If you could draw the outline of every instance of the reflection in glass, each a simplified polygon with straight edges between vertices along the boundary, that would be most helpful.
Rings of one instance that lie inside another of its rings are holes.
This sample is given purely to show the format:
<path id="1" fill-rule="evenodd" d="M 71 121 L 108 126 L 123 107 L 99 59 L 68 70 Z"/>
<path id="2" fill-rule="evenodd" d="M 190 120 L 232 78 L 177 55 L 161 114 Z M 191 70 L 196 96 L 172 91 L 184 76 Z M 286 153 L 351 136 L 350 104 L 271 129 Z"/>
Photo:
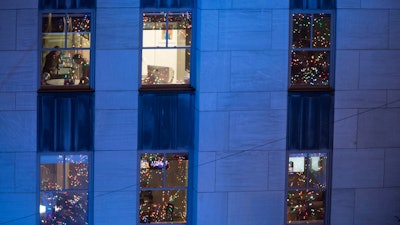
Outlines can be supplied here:
<path id="1" fill-rule="evenodd" d="M 306 163 L 305 161 L 306 159 L 304 154 L 291 154 L 289 158 L 289 163 L 288 186 L 292 188 L 295 188 L 306 187 L 306 180 L 307 172 L 305 167 Z"/>
<path id="2" fill-rule="evenodd" d="M 187 202 L 188 167 L 188 153 L 142 153 L 140 160 L 140 207 L 139 211 L 141 223 L 168 223 L 166 222 L 182 223 L 186 222 Z"/>
<path id="3" fill-rule="evenodd" d="M 90 48 L 91 17 L 90 14 L 55 14 L 50 13 L 42 15 L 42 48 L 53 48 L 57 46 L 61 48 Z"/>
<path id="4" fill-rule="evenodd" d="M 88 207 L 88 194 L 85 192 L 66 192 L 46 191 L 40 193 L 40 224 L 43 225 L 63 224 L 74 225 L 87 225 L 88 223 L 87 213 Z"/>
<path id="5" fill-rule="evenodd" d="M 40 204 L 39 208 L 40 216 L 40 224 L 60 224 L 77 225 L 88 224 L 87 216 L 89 179 L 88 162 L 88 155 L 82 155 L 66 155 L 65 157 L 62 155 L 44 155 L 40 156 L 40 179 L 41 183 L 40 188 Z M 83 191 L 77 191 L 78 189 Z"/>
<path id="6" fill-rule="evenodd" d="M 311 154 L 303 153 L 300 154 L 290 154 L 289 157 L 288 180 L 288 184 L 289 188 L 303 188 L 307 187 L 320 188 L 326 188 L 326 182 L 327 176 L 326 172 L 327 168 L 327 153 L 313 153 Z"/>
<path id="7" fill-rule="evenodd" d="M 326 185 L 327 173 L 327 154 L 323 153 L 316 153 L 314 154 L 310 154 L 309 157 L 309 177 L 308 175 L 309 182 L 309 186 L 315 188 L 321 188 L 325 189 L 327 184 Z"/>
<path id="8" fill-rule="evenodd" d="M 328 14 L 315 14 L 313 18 L 313 47 L 316 48 L 329 48 L 330 46 L 330 15 Z"/>
<path id="9" fill-rule="evenodd" d="M 64 172 L 63 165 L 64 161 L 62 155 L 57 155 L 53 156 L 41 156 L 40 161 L 40 189 L 43 190 L 60 190 L 63 188 L 64 178 Z"/>
<path id="10" fill-rule="evenodd" d="M 310 25 L 311 21 L 311 16 L 307 14 L 293 14 L 292 17 L 293 23 L 292 34 L 293 32 L 292 47 L 295 48 L 309 48 L 310 46 L 310 33 L 311 29 Z"/>
<path id="11" fill-rule="evenodd" d="M 307 221 L 306 223 L 323 222 L 325 210 L 325 195 L 327 187 L 327 153 L 295 153 L 293 154 L 289 154 L 288 173 L 288 187 L 289 187 L 287 203 L 287 219 L 288 223 Z"/>
<path id="12" fill-rule="evenodd" d="M 325 213 L 325 190 L 298 190 L 294 191 L 288 191 L 287 212 L 287 219 L 288 223 L 307 221 L 307 223 L 323 222 Z"/>
<path id="13" fill-rule="evenodd" d="M 291 76 L 291 86 L 299 87 L 320 86 L 330 86 L 330 53 L 329 49 L 331 46 L 331 16 L 328 14 L 321 13 L 319 14 L 292 14 L 292 49 Z"/>
<path id="14" fill-rule="evenodd" d="M 329 83 L 330 71 L 329 73 L 330 65 L 330 51 L 292 51 L 291 80 L 291 85 L 327 86 Z"/>
<path id="15" fill-rule="evenodd" d="M 153 190 L 143 191 L 143 189 L 140 193 L 140 209 L 139 213 L 140 219 L 140 223 L 163 223 L 167 222 L 182 223 L 186 223 L 187 201 L 187 195 L 186 190 Z"/>
<path id="16" fill-rule="evenodd" d="M 192 22 L 191 13 L 187 12 L 172 13 L 170 12 L 168 13 L 163 12 L 159 13 L 143 13 L 143 47 L 168 47 L 187 46 L 191 46 L 191 36 Z"/>
<path id="17" fill-rule="evenodd" d="M 88 156 L 86 155 L 67 155 L 65 159 L 66 165 L 66 189 L 88 189 L 89 180 L 88 179 Z"/>
<path id="18" fill-rule="evenodd" d="M 188 183 L 188 154 L 186 153 L 182 153 L 178 154 L 167 154 L 167 161 L 169 165 L 168 170 L 166 170 L 166 186 L 169 187 L 186 187 Z"/>
<path id="19" fill-rule="evenodd" d="M 163 169 L 168 166 L 168 162 L 164 160 L 164 158 L 163 154 L 150 154 L 146 153 L 141 155 L 140 168 L 140 187 L 143 188 L 161 188 L 163 185 Z"/>
<path id="20" fill-rule="evenodd" d="M 143 47 L 164 47 L 166 46 L 166 42 L 171 36 L 167 31 L 167 22 L 166 13 L 162 12 L 160 13 L 144 13 L 143 16 L 143 35 L 142 39 L 143 43 Z"/>

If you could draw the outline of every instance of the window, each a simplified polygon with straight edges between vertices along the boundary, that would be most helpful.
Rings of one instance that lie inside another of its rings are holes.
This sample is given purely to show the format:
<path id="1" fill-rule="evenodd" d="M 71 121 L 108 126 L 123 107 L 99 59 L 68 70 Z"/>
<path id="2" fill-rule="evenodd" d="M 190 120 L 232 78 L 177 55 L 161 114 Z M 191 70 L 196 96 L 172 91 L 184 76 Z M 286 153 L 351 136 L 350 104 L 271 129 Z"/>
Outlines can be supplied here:
<path id="1" fill-rule="evenodd" d="M 302 88 L 324 88 L 328 89 L 332 87 L 333 80 L 332 77 L 332 41 L 331 37 L 332 31 L 332 23 L 333 19 L 331 14 L 327 12 L 310 13 L 306 13 L 299 11 L 301 12 L 293 12 L 291 17 L 292 21 L 291 66 L 290 87 L 291 89 Z"/>
<path id="2" fill-rule="evenodd" d="M 290 153 L 288 160 L 288 188 L 287 211 L 287 224 L 323 224 L 326 216 L 327 175 L 328 153 Z"/>
<path id="3" fill-rule="evenodd" d="M 89 92 L 80 93 L 75 92 L 71 93 L 38 93 L 38 146 L 40 173 L 40 192 L 39 197 L 40 225 L 51 224 L 83 225 L 89 224 L 90 218 L 90 208 L 88 203 L 90 187 L 90 161 L 93 148 L 93 93 Z"/>
<path id="4" fill-rule="evenodd" d="M 88 219 L 88 208 L 89 172 L 89 154 L 72 154 L 40 155 L 40 204 L 39 208 L 40 214 L 40 225 L 51 224 L 85 225 L 89 224 Z"/>
<path id="5" fill-rule="evenodd" d="M 287 185 L 286 224 L 302 224 L 325 225 L 330 223 L 330 211 L 331 167 L 333 143 L 333 114 L 334 110 L 333 71 L 334 34 L 333 29 L 335 0 L 290 0 L 291 9 L 290 46 L 290 70 L 289 81 L 287 131 Z"/>
<path id="6" fill-rule="evenodd" d="M 327 224 L 329 217 L 330 171 L 331 152 L 333 147 L 333 94 L 329 91 L 323 92 L 290 92 L 288 102 L 288 113 L 287 146 L 288 163 L 287 186 L 287 224 Z"/>
<path id="7" fill-rule="evenodd" d="M 194 137 L 194 94 L 190 91 L 156 91 L 152 92 L 141 92 L 139 96 L 139 130 L 138 149 L 140 149 L 140 171 L 139 216 L 138 223 L 173 224 L 186 224 L 188 220 L 188 215 L 189 195 L 188 191 L 189 181 L 189 157 L 190 153 L 193 149 Z"/>
<path id="8" fill-rule="evenodd" d="M 187 211 L 187 205 L 188 170 L 188 162 L 189 164 L 188 154 L 184 152 L 164 153 L 148 152 L 146 153 L 142 153 L 140 159 L 140 210 L 139 208 L 140 223 L 167 224 L 179 224 L 186 223 Z"/>
<path id="9" fill-rule="evenodd" d="M 42 28 L 41 33 L 40 74 L 40 85 L 41 89 L 89 89 L 90 85 L 90 78 L 92 77 L 91 68 L 91 50 L 92 34 L 93 30 L 92 25 L 92 12 L 90 8 L 94 7 L 96 1 L 90 0 L 52 1 L 42 0 L 38 3 L 42 10 L 41 19 Z M 69 10 L 67 9 L 82 9 L 80 10 Z"/>
<path id="10" fill-rule="evenodd" d="M 148 87 L 166 88 L 177 87 L 190 87 L 191 79 L 191 66 L 192 56 L 191 52 L 192 44 L 192 10 L 193 4 L 192 0 L 183 0 L 179 1 L 173 0 L 164 1 L 146 0 L 141 0 L 142 13 L 142 46 L 141 81 L 142 89 Z"/>

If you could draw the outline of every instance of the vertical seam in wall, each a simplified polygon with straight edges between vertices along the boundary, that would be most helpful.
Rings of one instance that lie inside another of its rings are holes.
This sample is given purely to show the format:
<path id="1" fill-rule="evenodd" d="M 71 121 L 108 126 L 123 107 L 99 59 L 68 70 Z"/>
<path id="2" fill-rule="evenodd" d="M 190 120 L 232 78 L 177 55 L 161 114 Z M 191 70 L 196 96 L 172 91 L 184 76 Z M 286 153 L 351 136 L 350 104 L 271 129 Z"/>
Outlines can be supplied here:
<path id="1" fill-rule="evenodd" d="M 360 109 L 358 108 L 356 108 L 357 112 L 356 110 L 356 131 L 355 142 L 356 140 L 355 147 L 355 152 L 359 151 L 358 150 L 359 140 L 358 141 L 359 133 L 359 125 Z"/>
<path id="2" fill-rule="evenodd" d="M 388 15 L 387 19 L 388 27 L 387 42 L 388 44 L 387 48 L 390 50 L 391 48 L 391 44 L 390 40 L 391 34 L 390 36 L 391 32 L 391 28 L 390 24 L 391 16 L 391 10 L 389 7 L 388 11 Z"/>
<path id="3" fill-rule="evenodd" d="M 229 215 L 229 204 L 230 206 L 229 202 L 230 198 L 229 199 L 230 192 L 228 191 L 225 193 L 226 197 L 226 207 L 225 209 L 226 213 L 226 217 L 225 224 L 230 225 L 228 224 L 230 216 Z"/>
<path id="4" fill-rule="evenodd" d="M 353 192 L 354 190 L 353 195 L 353 205 L 352 210 L 353 222 L 352 224 L 354 225 L 355 223 L 355 217 L 356 219 L 355 215 L 356 211 L 355 213 L 356 203 L 356 193 L 357 191 L 354 187 Z"/>
<path id="5" fill-rule="evenodd" d="M 358 51 L 358 69 L 357 84 L 357 88 L 359 91 L 360 87 L 360 83 L 361 71 L 361 53 L 359 49 Z"/>
<path id="6" fill-rule="evenodd" d="M 382 168 L 383 166 L 382 171 L 383 169 L 382 183 L 382 187 L 385 188 L 385 176 L 386 168 L 385 170 L 386 158 L 386 154 L 387 150 L 385 147 L 383 150 L 383 163 Z"/>
<path id="7" fill-rule="evenodd" d="M 16 20 L 14 21 L 16 21 L 15 34 L 14 50 L 18 50 L 17 49 L 18 44 L 17 43 L 19 39 L 18 38 L 18 26 L 19 28 L 18 24 L 19 22 L 18 18 L 19 20 L 18 15 L 18 11 L 16 8 L 15 12 L 15 16 Z"/>
<path id="8" fill-rule="evenodd" d="M 17 159 L 16 154 L 16 153 L 14 150 L 13 155 L 13 190 L 16 194 L 17 188 L 16 177 L 17 173 L 16 175 L 17 166 L 16 157 Z"/>

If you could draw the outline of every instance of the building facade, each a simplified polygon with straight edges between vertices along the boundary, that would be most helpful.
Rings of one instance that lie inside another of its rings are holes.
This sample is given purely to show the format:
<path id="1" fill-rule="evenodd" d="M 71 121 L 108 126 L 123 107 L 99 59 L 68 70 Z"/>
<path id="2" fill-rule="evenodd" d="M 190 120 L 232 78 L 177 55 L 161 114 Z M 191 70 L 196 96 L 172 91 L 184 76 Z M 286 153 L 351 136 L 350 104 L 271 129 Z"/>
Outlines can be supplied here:
<path id="1" fill-rule="evenodd" d="M 224 225 L 302 224 L 349 225 L 395 225 L 400 223 L 400 116 L 400 3 L 396 0 L 271 0 L 267 1 L 157 0 L 34 0 L 1 0 L 0 8 L 0 154 L 0 224 L 69 224 L 120 225 L 152 223 L 157 224 Z"/>

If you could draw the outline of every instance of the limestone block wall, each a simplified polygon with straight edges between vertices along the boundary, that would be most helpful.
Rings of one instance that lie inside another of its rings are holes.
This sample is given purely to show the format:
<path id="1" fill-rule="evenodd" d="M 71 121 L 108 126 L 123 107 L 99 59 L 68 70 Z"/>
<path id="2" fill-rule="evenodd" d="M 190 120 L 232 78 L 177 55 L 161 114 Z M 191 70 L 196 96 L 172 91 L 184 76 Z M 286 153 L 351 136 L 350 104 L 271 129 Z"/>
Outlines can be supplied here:
<path id="1" fill-rule="evenodd" d="M 36 212 L 36 108 L 36 79 L 32 75 L 37 73 L 37 35 L 31 35 L 37 33 L 37 7 L 34 1 L 18 1 L 5 0 L 0 2 L 0 56 L 1 60 L 0 67 L 0 186 L 0 208 L 0 223 L 10 221 L 14 224 L 34 224 Z"/>
<path id="2" fill-rule="evenodd" d="M 400 55 L 398 38 L 400 31 L 400 17 L 399 2 L 389 0 L 383 1 L 371 0 L 355 1 L 337 0 L 337 40 L 336 61 L 335 134 L 333 168 L 332 225 L 347 224 L 352 225 L 371 224 L 397 224 L 395 217 L 400 215 L 400 176 L 398 172 L 400 167 L 396 160 L 400 155 L 400 143 L 399 138 L 400 128 L 399 109 L 400 103 L 400 67 L 399 63 Z"/>
<path id="3" fill-rule="evenodd" d="M 138 91 L 138 68 L 139 24 L 139 1 L 115 0 L 98 0 L 96 13 L 95 78 L 95 142 L 94 165 L 94 183 L 93 220 L 94 224 L 135 224 L 137 219 L 137 180 L 138 172 L 137 157 Z"/>
<path id="4" fill-rule="evenodd" d="M 288 71 L 288 33 L 289 20 L 288 1 L 205 1 L 199 1 L 198 9 L 197 58 L 196 96 L 197 100 L 197 118 L 196 122 L 198 161 L 195 190 L 196 194 L 196 224 L 201 225 L 211 224 L 230 225 L 253 224 L 284 224 L 285 189 L 286 107 Z"/>

